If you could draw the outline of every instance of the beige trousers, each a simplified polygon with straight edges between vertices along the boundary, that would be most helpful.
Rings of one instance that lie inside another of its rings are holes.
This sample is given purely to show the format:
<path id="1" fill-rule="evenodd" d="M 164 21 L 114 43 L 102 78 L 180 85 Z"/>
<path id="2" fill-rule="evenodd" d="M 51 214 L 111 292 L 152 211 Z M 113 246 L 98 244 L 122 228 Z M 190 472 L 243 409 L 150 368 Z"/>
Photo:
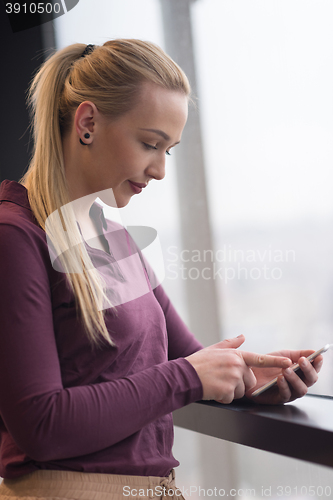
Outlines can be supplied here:
<path id="1" fill-rule="evenodd" d="M 39 470 L 16 479 L 4 479 L 0 486 L 0 500 L 117 500 L 136 499 L 184 500 L 180 490 L 175 485 L 175 474 L 173 469 L 168 477 L 144 476 L 133 476 L 87 473 L 64 471 Z"/>

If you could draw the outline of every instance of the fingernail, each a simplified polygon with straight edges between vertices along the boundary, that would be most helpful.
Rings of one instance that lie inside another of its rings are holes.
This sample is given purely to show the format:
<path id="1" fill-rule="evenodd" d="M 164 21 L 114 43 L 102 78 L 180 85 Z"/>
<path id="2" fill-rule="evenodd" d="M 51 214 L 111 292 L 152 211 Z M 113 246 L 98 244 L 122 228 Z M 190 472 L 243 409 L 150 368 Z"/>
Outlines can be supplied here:
<path id="1" fill-rule="evenodd" d="M 288 369 L 285 369 L 285 374 L 287 375 L 291 375 L 292 371 L 290 368 L 286 368 Z"/>
<path id="2" fill-rule="evenodd" d="M 290 365 L 290 360 L 287 359 L 283 361 L 283 365 L 286 367 L 289 367 Z"/>
<path id="3" fill-rule="evenodd" d="M 235 338 L 237 338 L 243 337 L 243 334 L 239 335 Z"/>

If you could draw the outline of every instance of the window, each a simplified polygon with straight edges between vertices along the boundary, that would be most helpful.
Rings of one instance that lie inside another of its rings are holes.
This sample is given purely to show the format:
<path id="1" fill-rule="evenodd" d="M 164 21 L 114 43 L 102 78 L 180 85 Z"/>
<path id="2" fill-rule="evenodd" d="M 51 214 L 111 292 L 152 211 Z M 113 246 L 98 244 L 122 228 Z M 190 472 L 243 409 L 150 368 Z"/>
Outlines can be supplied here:
<path id="1" fill-rule="evenodd" d="M 333 287 L 333 198 L 331 194 L 333 154 L 333 34 L 332 29 L 333 5 L 330 0 L 315 2 L 309 0 L 249 1 L 198 0 L 192 3 L 191 16 L 207 188 L 213 246 L 204 254 L 182 247 L 179 214 L 183 193 L 177 191 L 177 171 L 183 165 L 174 163 L 175 154 L 168 161 L 166 180 L 152 185 L 122 211 L 123 223 L 130 225 L 149 224 L 158 230 L 165 256 L 166 276 L 163 284 L 185 321 L 189 322 L 194 309 L 202 307 L 201 302 L 186 304 L 186 285 L 197 280 L 198 258 L 215 261 L 215 275 L 209 275 L 216 287 L 220 331 L 217 336 L 229 337 L 244 333 L 246 337 L 245 349 L 268 352 L 282 348 L 319 348 L 333 341 L 333 316 L 332 309 Z M 230 488 L 259 488 L 263 487 L 262 477 L 275 471 L 274 486 L 283 478 L 283 487 L 312 486 L 303 478 L 316 477 L 316 484 L 333 487 L 332 478 L 322 467 L 313 468 L 298 462 L 291 467 L 289 459 L 273 456 L 197 435 L 189 431 L 176 429 L 175 457 L 185 460 L 180 475 L 182 484 L 200 484 L 195 472 L 221 474 L 220 456 L 228 457 L 231 473 Z M 165 48 L 160 0 L 106 0 L 93 3 L 82 0 L 77 7 L 57 20 L 56 27 L 59 47 L 75 42 L 102 43 L 110 38 L 141 38 L 153 41 Z M 311 392 L 333 395 L 333 351 L 327 352 L 320 380 Z M 302 492 L 293 490 L 292 495 L 305 498 Z M 299 472 L 288 482 L 291 469 Z M 203 287 L 208 279 L 200 277 Z M 187 187 L 191 191 L 191 177 Z M 89 31 L 85 23 L 89 18 Z M 284 497 L 291 496 L 284 490 Z"/>

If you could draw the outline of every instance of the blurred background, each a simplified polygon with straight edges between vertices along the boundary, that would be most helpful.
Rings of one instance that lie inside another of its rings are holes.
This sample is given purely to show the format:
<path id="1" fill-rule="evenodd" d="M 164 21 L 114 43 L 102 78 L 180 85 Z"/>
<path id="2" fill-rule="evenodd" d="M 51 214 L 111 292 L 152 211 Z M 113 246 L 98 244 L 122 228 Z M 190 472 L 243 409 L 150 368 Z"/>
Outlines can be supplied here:
<path id="1" fill-rule="evenodd" d="M 163 284 L 181 316 L 205 346 L 242 333 L 247 337 L 243 349 L 269 353 L 282 348 L 301 349 L 317 349 L 333 341 L 333 230 L 332 166 L 333 162 L 333 4 L 330 0 L 210 0 L 81 0 L 75 7 L 51 23 L 44 24 L 41 34 L 45 46 L 60 48 L 72 43 L 101 44 L 112 38 L 138 38 L 155 42 L 167 51 L 183 68 L 188 75 L 193 89 L 193 102 L 182 142 L 167 160 L 167 174 L 163 181 L 151 183 L 149 189 L 133 199 L 120 213 L 124 225 L 148 225 L 157 229 L 162 246 L 166 274 Z M 297 486 L 312 484 L 333 486 L 333 476 L 330 470 L 221 441 L 176 428 L 174 454 L 181 462 L 177 483 L 181 486 L 195 485 L 241 489 L 236 498 L 250 498 L 255 487 L 258 497 L 263 485 L 282 484 L 294 488 L 287 498 L 309 498 Z M 328 351 L 319 381 L 309 392 L 333 396 L 333 351 Z M 38 66 L 50 52 L 30 49 L 28 60 Z M 11 154 L 0 172 L 3 178 L 16 178 L 9 166 Z M 29 134 L 24 129 L 18 140 L 28 152 Z M 27 165 L 20 163 L 21 174 Z"/>

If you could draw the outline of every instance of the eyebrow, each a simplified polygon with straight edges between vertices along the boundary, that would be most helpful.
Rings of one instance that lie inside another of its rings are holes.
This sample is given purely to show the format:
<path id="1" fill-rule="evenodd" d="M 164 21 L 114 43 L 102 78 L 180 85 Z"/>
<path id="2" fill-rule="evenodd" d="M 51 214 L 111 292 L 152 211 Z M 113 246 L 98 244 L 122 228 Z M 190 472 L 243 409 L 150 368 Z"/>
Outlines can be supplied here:
<path id="1" fill-rule="evenodd" d="M 152 132 L 157 134 L 161 136 L 167 141 L 171 140 L 170 139 L 170 138 L 166 133 L 161 130 L 157 129 L 152 129 L 140 128 L 140 130 L 142 130 Z"/>

